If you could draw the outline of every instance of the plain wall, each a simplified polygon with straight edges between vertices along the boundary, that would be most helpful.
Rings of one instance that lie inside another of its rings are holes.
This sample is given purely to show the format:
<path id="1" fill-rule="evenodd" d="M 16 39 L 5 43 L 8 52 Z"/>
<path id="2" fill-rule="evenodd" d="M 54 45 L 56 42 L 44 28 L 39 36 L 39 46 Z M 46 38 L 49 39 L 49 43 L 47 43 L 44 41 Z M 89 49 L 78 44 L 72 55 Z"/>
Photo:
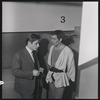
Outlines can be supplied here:
<path id="1" fill-rule="evenodd" d="M 79 61 L 78 65 L 81 65 L 97 57 L 98 57 L 98 2 L 83 2 L 82 16 L 81 31 L 80 40 L 79 55 Z"/>
<path id="2" fill-rule="evenodd" d="M 77 26 L 81 26 L 82 6 L 83 5 L 75 5 L 67 4 L 67 3 L 63 5 L 64 4 L 48 3 L 50 2 L 46 3 L 40 2 L 39 3 L 35 2 L 2 2 L 2 31 L 5 32 L 15 32 L 32 31 L 52 31 L 57 29 L 66 30 L 74 30 L 74 27 Z M 62 18 L 61 17 L 61 16 L 65 16 L 65 23 L 61 23 Z"/>
<path id="3" fill-rule="evenodd" d="M 79 93 L 78 98 L 81 99 L 98 99 L 98 63 L 97 63 L 93 65 L 88 67 L 89 68 L 86 68 L 82 70 L 81 69 L 80 76 L 80 80 L 79 78 L 80 82 L 79 89 Z"/>
<path id="4" fill-rule="evenodd" d="M 80 40 L 79 57 L 79 63 L 78 61 L 79 68 L 85 63 L 89 63 L 91 62 L 93 63 L 95 58 L 98 58 L 98 2 L 83 2 L 82 16 L 81 33 Z M 98 97 L 98 60 L 96 64 L 93 64 L 89 66 L 86 65 L 88 64 L 85 64 L 84 68 L 80 71 L 79 86 L 79 93 L 78 98 L 81 99 L 97 99 Z"/>

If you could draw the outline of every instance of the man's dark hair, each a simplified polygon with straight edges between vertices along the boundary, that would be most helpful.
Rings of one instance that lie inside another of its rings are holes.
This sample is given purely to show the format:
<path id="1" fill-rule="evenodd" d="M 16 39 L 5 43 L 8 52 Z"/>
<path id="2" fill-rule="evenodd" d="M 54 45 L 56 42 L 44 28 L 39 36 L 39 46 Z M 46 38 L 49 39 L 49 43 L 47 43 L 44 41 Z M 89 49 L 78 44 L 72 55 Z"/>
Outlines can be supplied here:
<path id="1" fill-rule="evenodd" d="M 59 40 L 61 37 L 62 41 L 61 42 L 66 45 L 68 46 L 72 43 L 74 43 L 73 37 L 71 37 L 64 34 L 66 33 L 61 30 L 55 30 L 55 31 L 50 34 L 52 35 L 56 35 Z"/>
<path id="2" fill-rule="evenodd" d="M 52 35 L 56 35 L 58 39 L 62 38 L 63 39 L 64 32 L 61 30 L 55 30 L 55 31 L 50 34 Z"/>
<path id="3" fill-rule="evenodd" d="M 39 35 L 32 33 L 30 33 L 26 39 L 26 46 L 29 40 L 31 43 L 35 41 L 40 39 L 41 37 Z"/>

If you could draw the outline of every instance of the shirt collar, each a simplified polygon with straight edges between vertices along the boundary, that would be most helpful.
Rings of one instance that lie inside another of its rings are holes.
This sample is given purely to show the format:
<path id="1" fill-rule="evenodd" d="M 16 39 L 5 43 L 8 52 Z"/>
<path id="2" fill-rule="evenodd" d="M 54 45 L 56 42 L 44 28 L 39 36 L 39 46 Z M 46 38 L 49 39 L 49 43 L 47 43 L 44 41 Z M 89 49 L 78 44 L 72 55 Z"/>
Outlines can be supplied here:
<path id="1" fill-rule="evenodd" d="M 30 54 L 32 53 L 32 50 L 28 47 L 27 46 L 25 47 Z"/>

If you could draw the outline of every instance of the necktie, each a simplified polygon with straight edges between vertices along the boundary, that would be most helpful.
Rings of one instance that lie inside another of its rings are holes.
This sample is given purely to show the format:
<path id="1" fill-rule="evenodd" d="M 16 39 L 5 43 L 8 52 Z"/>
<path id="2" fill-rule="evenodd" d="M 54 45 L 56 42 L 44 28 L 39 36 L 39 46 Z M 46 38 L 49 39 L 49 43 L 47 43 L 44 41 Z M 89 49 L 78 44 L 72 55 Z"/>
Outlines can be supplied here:
<path id="1" fill-rule="evenodd" d="M 38 69 L 38 62 L 37 58 L 36 51 L 32 51 L 33 59 L 34 57 L 35 63 L 34 64 L 36 69 Z"/>

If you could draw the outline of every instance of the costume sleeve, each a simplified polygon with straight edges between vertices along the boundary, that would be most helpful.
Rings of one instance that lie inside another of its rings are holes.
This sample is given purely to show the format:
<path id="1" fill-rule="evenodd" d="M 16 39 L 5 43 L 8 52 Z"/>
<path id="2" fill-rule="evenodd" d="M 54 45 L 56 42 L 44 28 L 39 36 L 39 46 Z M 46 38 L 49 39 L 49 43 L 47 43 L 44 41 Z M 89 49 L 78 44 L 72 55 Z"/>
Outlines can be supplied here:
<path id="1" fill-rule="evenodd" d="M 20 57 L 17 53 L 14 57 L 12 64 L 12 74 L 15 76 L 20 78 L 33 79 L 33 72 L 28 70 L 22 70 L 21 62 L 22 64 L 21 59 Z"/>
<path id="2" fill-rule="evenodd" d="M 51 46 L 49 52 L 48 57 L 48 61 L 47 61 L 49 66 L 51 66 L 51 54 L 54 46 Z"/>
<path id="3" fill-rule="evenodd" d="M 67 72 L 68 78 L 72 80 L 73 81 L 75 81 L 75 65 L 73 53 L 71 50 L 68 55 L 68 61 L 67 65 L 68 69 L 67 67 Z"/>

